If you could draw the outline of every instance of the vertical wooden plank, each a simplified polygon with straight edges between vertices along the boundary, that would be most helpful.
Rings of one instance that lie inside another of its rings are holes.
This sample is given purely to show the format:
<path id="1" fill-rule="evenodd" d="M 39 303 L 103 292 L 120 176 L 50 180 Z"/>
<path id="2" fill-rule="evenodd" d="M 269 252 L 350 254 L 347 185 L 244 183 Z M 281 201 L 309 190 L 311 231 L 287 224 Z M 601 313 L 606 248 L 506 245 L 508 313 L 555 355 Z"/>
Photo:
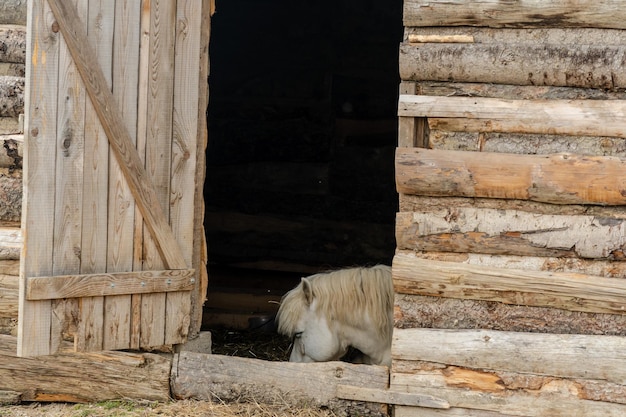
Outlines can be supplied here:
<path id="1" fill-rule="evenodd" d="M 199 79 L 197 75 L 200 68 L 201 47 L 200 43 L 202 19 L 202 2 L 195 0 L 179 0 L 177 4 L 176 19 L 174 98 L 173 111 L 171 186 L 171 207 L 170 218 L 174 235 L 178 237 L 187 264 L 192 265 L 194 226 L 194 208 L 195 192 L 197 135 L 198 127 Z M 184 342 L 189 330 L 191 302 L 189 292 L 166 293 L 166 311 L 165 344 L 176 344 Z"/>
<path id="2" fill-rule="evenodd" d="M 399 129 L 398 142 L 398 147 L 415 147 L 428 148 L 428 128 L 427 119 L 423 117 L 404 117 L 400 116 L 398 128 Z M 417 83 L 409 81 L 401 81 L 399 90 L 400 94 L 417 94 Z"/>
<path id="3" fill-rule="evenodd" d="M 151 178 L 156 190 L 165 215 L 169 217 L 170 209 L 169 199 L 171 183 L 170 174 L 171 166 L 174 60 L 174 37 L 176 17 L 176 0 L 153 0 L 150 4 L 150 18 L 149 73 L 147 89 L 146 141 L 145 154 L 146 171 Z M 141 327 L 140 346 L 145 347 L 162 345 L 165 341 L 165 312 L 166 294 L 142 295 L 141 310 Z M 148 231 L 144 228 L 144 253 L 143 270 L 162 269 L 164 265 Z"/>
<path id="4" fill-rule="evenodd" d="M 50 173 L 54 172 L 56 145 L 56 122 L 57 118 L 56 87 L 58 76 L 58 53 L 60 36 L 53 28 L 54 18 L 45 0 L 33 0 L 28 2 L 27 55 L 26 63 L 27 71 L 25 118 L 25 155 L 23 169 L 25 194 L 23 208 L 22 230 L 24 241 L 20 274 L 18 340 L 17 354 L 21 357 L 50 354 L 50 331 L 51 301 L 27 301 L 25 297 L 26 277 L 52 274 L 52 261 L 55 179 Z"/>
<path id="5" fill-rule="evenodd" d="M 87 99 L 85 117 L 85 140 L 83 206 L 83 229 L 81 259 L 81 274 L 87 274 L 106 271 L 107 252 L 108 159 L 108 140 L 90 100 Z M 90 0 L 87 23 L 88 39 L 98 58 L 98 63 L 106 76 L 109 88 L 112 84 L 111 74 L 114 18 L 114 3 L 104 0 Z M 104 337 L 104 297 L 86 297 L 80 300 L 79 319 L 77 331 L 77 350 L 82 351 L 102 350 Z"/>
<path id="6" fill-rule="evenodd" d="M 211 22 L 210 18 L 212 14 L 211 0 L 202 0 L 202 13 L 200 35 L 200 53 L 199 70 L 197 75 L 199 93 L 196 111 L 198 115 L 196 147 L 195 198 L 192 266 L 195 270 L 195 276 L 196 280 L 195 287 L 191 295 L 190 327 L 188 337 L 194 337 L 201 331 L 203 306 L 207 296 L 208 283 L 207 262 L 207 250 L 204 226 L 204 214 L 205 210 L 204 197 L 204 185 L 206 173 L 206 149 L 208 141 L 208 128 L 206 114 L 208 103 L 209 44 L 211 29 Z"/>
<path id="7" fill-rule="evenodd" d="M 86 93 L 80 76 L 65 42 L 60 42 L 59 59 L 59 78 L 57 104 L 58 108 L 57 121 L 56 184 L 53 256 L 53 275 L 80 273 L 81 251 L 83 180 Z M 75 309 L 72 305 L 76 300 L 52 300 L 53 312 L 51 320 L 51 351 L 56 352 L 60 346 L 64 332 L 68 330 L 68 325 L 66 313 Z M 76 0 L 77 10 L 82 22 L 87 22 L 88 2 Z"/>
<path id="8" fill-rule="evenodd" d="M 115 5 L 115 23 L 112 77 L 113 81 L 113 93 L 124 117 L 127 130 L 136 143 L 137 135 L 137 113 L 139 57 L 139 43 L 142 29 L 137 25 L 141 18 L 141 4 L 133 0 L 116 0 Z M 116 159 L 111 155 L 109 159 L 109 178 L 107 271 L 114 272 L 131 271 L 134 267 L 134 234 L 135 206 L 133 197 Z M 127 295 L 105 297 L 104 328 L 104 349 L 139 348 L 138 343 L 133 346 L 131 334 L 133 320 L 132 297 Z"/>
<path id="9" fill-rule="evenodd" d="M 417 139 L 417 131 L 416 118 L 412 117 L 399 117 L 398 126 L 398 147 L 414 147 Z M 416 82 L 403 81 L 400 83 L 399 92 L 401 94 L 416 94 Z"/>

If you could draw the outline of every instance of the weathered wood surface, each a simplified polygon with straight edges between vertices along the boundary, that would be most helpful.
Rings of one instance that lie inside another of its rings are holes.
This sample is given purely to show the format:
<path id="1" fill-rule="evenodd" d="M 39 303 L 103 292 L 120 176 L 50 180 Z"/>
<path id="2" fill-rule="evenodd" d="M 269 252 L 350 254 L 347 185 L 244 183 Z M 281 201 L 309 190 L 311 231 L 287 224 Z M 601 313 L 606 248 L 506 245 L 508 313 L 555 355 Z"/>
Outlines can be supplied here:
<path id="1" fill-rule="evenodd" d="M 492 209 L 503 210 L 517 210 L 539 214 L 560 215 L 573 215 L 571 216 L 583 215 L 594 216 L 600 218 L 605 218 L 626 219 L 626 213 L 621 206 L 575 205 L 557 205 L 526 200 L 516 200 L 480 198 L 446 197 L 434 197 L 400 194 L 400 212 L 409 212 L 432 211 L 446 210 L 451 207 L 460 208 Z"/>
<path id="2" fill-rule="evenodd" d="M 453 38 L 457 37 L 466 38 L 472 38 L 474 43 L 488 45 L 500 45 L 504 44 L 513 45 L 523 44 L 528 45 L 544 44 L 561 45 L 570 45 L 573 50 L 579 45 L 591 45 L 595 46 L 620 45 L 626 41 L 626 33 L 620 29 L 572 28 L 557 27 L 525 29 L 470 27 L 438 27 L 405 27 L 404 40 L 411 42 L 411 38 L 420 37 L 428 38 L 432 37 Z"/>
<path id="3" fill-rule="evenodd" d="M 626 29 L 626 15 L 620 8 L 621 3 L 617 0 L 603 0 L 591 3 L 583 2 L 573 2 L 565 0 L 552 1 L 548 3 L 540 0 L 525 0 L 516 2 L 512 4 L 494 0 L 483 0 L 477 1 L 465 0 L 452 2 L 443 0 L 404 0 L 404 26 L 479 26 L 502 27 L 578 27 L 582 28 L 591 27 Z"/>
<path id="4" fill-rule="evenodd" d="M 385 390 L 345 385 L 337 385 L 337 397 L 341 399 L 347 399 L 351 400 L 372 402 L 397 405 L 408 405 L 420 407 L 440 409 L 449 409 L 449 403 L 429 395 L 425 395 L 413 394 L 400 391 Z"/>
<path id="5" fill-rule="evenodd" d="M 520 44 L 434 43 L 414 44 L 403 43 L 400 47 L 399 71 L 402 80 L 418 81 L 422 80 L 460 82 L 472 82 L 521 85 L 540 85 L 618 89 L 626 86 L 626 75 L 622 69 L 621 63 L 626 57 L 626 48 L 618 45 L 598 46 L 594 45 Z"/>
<path id="6" fill-rule="evenodd" d="M 24 98 L 25 82 L 23 77 L 19 77 L 5 75 L 0 77 L 0 117 L 5 117 L 18 118 L 20 114 L 24 113 Z"/>
<path id="7" fill-rule="evenodd" d="M 3 0 L 0 4 L 0 24 L 26 25 L 27 19 L 27 1 L 21 0 Z"/>
<path id="8" fill-rule="evenodd" d="M 82 275 L 59 275 L 48 277 L 29 277 L 26 282 L 26 299 L 33 300 L 92 297 L 99 296 L 170 292 L 189 291 L 193 286 L 193 280 L 194 270 L 166 270 L 162 271 L 147 271 L 112 273 L 98 273 Z"/>
<path id="9" fill-rule="evenodd" d="M 570 311 L 557 308 L 505 304 L 495 301 L 398 294 L 395 301 L 395 328 L 411 328 L 472 329 L 499 330 L 517 332 L 585 334 L 626 336 L 626 315 L 621 315 Z"/>
<path id="10" fill-rule="evenodd" d="M 473 410 L 466 408 L 454 407 L 446 410 L 418 408 L 409 406 L 398 406 L 394 408 L 394 417 L 453 417 L 457 416 L 462 417 L 508 417 L 512 415 L 493 411 L 477 410 Z"/>
<path id="11" fill-rule="evenodd" d="M 20 261 L 18 260 L 0 260 L 0 274 L 5 275 L 10 275 L 17 276 L 19 275 Z"/>
<path id="12" fill-rule="evenodd" d="M 16 358 L 16 338 L 0 334 L 0 390 L 11 390 L 21 393 L 21 401 L 64 402 L 92 402 L 125 398 L 142 400 L 169 401 L 169 381 L 171 358 L 167 356 L 147 353 L 140 354 L 134 353 L 106 351 L 92 354 L 65 353 L 37 358 Z"/>
<path id="13" fill-rule="evenodd" d="M 494 198 L 530 200 L 555 204 L 581 204 L 622 205 L 626 204 L 626 180 L 622 180 L 626 171 L 626 159 L 608 156 L 588 156 L 565 153 L 549 155 L 524 155 L 483 152 L 466 152 L 411 148 L 397 148 L 396 153 L 396 187 L 399 193 L 433 196 L 483 197 Z"/>
<path id="14" fill-rule="evenodd" d="M 178 269 L 186 269 L 186 264 L 180 249 L 168 223 L 153 185 L 134 146 L 117 105 L 110 91 L 105 77 L 100 67 L 93 64 L 99 62 L 91 46 L 83 41 L 87 37 L 75 7 L 63 0 L 54 0 L 49 3 L 79 73 L 104 129 L 115 156 L 118 160 L 128 182 L 148 228 L 155 241 L 158 250 L 167 268 Z"/>
<path id="15" fill-rule="evenodd" d="M 9 168 L 13 170 L 22 168 L 23 152 L 23 135 L 13 134 L 15 135 L 0 135 L 0 168 Z"/>
<path id="16" fill-rule="evenodd" d="M 392 344 L 392 356 L 394 360 L 417 360 L 477 369 L 523 373 L 564 378 L 594 379 L 626 386 L 626 353 L 626 338 L 619 336 L 521 333 L 485 330 L 406 329 L 395 329 Z M 417 339 L 422 343 L 414 343 Z"/>
<path id="17" fill-rule="evenodd" d="M 395 361 L 391 376 L 391 387 L 398 387 L 410 392 L 426 392 L 432 395 L 436 392 L 443 398 L 449 401 L 452 407 L 448 410 L 441 410 L 441 414 L 423 408 L 396 407 L 396 416 L 398 411 L 404 416 L 472 416 L 477 417 L 524 416 L 559 416 L 563 417 L 576 416 L 582 417 L 593 416 L 619 416 L 625 411 L 624 398 L 626 386 L 605 381 L 584 378 L 564 379 L 555 377 L 503 371 L 482 370 L 418 361 L 403 361 Z"/>
<path id="18" fill-rule="evenodd" d="M 0 27 L 0 62 L 7 63 L 25 64 L 26 45 L 26 26 L 16 25 L 4 25 Z M 1 12 L 2 7 L 0 5 L 0 14 Z"/>
<path id="19" fill-rule="evenodd" d="M 0 167 L 0 222 L 19 222 L 21 218 L 22 200 L 22 171 L 9 168 Z"/>
<path id="20" fill-rule="evenodd" d="M 626 124 L 620 116 L 626 110 L 626 106 L 622 101 L 608 100 L 513 100 L 477 97 L 449 97 L 414 95 L 399 95 L 398 116 L 475 119 L 482 122 L 489 121 L 492 126 L 491 131 L 503 131 L 521 133 L 533 133 L 624 137 L 626 133 Z"/>
<path id="21" fill-rule="evenodd" d="M 468 119 L 429 119 L 428 123 L 430 124 L 429 144 L 432 149 L 443 150 L 457 150 L 479 152 L 489 152 L 534 155 L 542 155 L 564 153 L 570 153 L 580 155 L 605 156 L 615 156 L 626 159 L 626 143 L 622 138 L 539 134 L 528 134 L 489 132 L 484 132 L 481 125 L 476 132 L 466 123 Z"/>
<path id="22" fill-rule="evenodd" d="M 178 399 L 192 398 L 202 400 L 232 401 L 236 400 L 273 401 L 278 397 L 290 404 L 311 403 L 332 408 L 342 406 L 341 401 L 336 399 L 337 385 L 346 385 L 376 389 L 388 389 L 388 369 L 381 366 L 357 365 L 341 362 L 309 363 L 273 362 L 244 358 L 186 352 L 175 355 L 171 375 L 171 383 L 172 395 Z"/>
<path id="23" fill-rule="evenodd" d="M 626 92 L 619 90 L 607 90 L 588 88 L 558 87 L 552 86 L 508 85 L 499 85 L 484 83 L 456 83 L 429 81 L 407 82 L 415 84 L 415 92 L 401 92 L 401 94 L 412 94 L 432 96 L 451 96 L 482 97 L 515 100 L 573 100 L 582 99 L 605 100 L 626 100 Z"/>
<path id="24" fill-rule="evenodd" d="M 623 250 L 626 223 L 623 219 L 605 218 L 592 216 L 550 215 L 543 215 L 515 210 L 505 210 L 474 208 L 452 208 L 433 211 L 427 210 L 419 212 L 399 212 L 396 217 L 396 239 L 398 248 L 425 251 L 522 255 L 536 256 L 577 257 L 583 258 L 624 260 L 625 256 Z"/>
<path id="25" fill-rule="evenodd" d="M 0 227 L 0 260 L 16 260 L 20 258 L 20 253 L 22 248 L 23 240 L 20 228 L 10 227 Z"/>
<path id="26" fill-rule="evenodd" d="M 397 293 L 425 295 L 501 302 L 507 304 L 557 308 L 574 311 L 617 314 L 626 314 L 626 280 L 617 278 L 606 278 L 575 273 L 531 271 L 480 266 L 449 262 L 426 260 L 402 254 L 394 256 L 393 269 L 394 286 Z"/>
<path id="27" fill-rule="evenodd" d="M 24 162 L 24 188 L 37 197 L 34 199 L 24 195 L 23 216 L 23 226 L 28 230 L 37 230 L 36 239 L 26 239 L 24 250 L 25 258 L 23 264 L 24 276 L 52 275 L 52 257 L 54 216 L 55 178 L 51 173 L 55 172 L 57 141 L 56 137 L 58 104 L 56 96 L 49 94 L 50 85 L 47 80 L 59 80 L 59 63 L 60 35 L 53 31 L 55 20 L 45 2 L 28 1 L 27 59 L 29 95 L 29 106 L 25 110 L 25 125 L 28 126 L 25 139 L 27 158 Z M 48 354 L 50 347 L 51 321 L 50 317 L 52 309 L 50 301 L 30 302 L 20 299 L 20 319 L 18 323 L 18 345 L 17 352 L 19 356 Z M 40 338 L 46 341 L 40 344 L 31 342 Z M 40 260 L 36 262 L 29 262 L 25 259 Z M 34 43 L 40 47 L 34 48 Z"/>
<path id="28" fill-rule="evenodd" d="M 0 272 L 0 318 L 8 318 L 17 319 L 18 315 L 18 293 L 19 283 L 18 276 L 12 275 L 5 275 Z"/>

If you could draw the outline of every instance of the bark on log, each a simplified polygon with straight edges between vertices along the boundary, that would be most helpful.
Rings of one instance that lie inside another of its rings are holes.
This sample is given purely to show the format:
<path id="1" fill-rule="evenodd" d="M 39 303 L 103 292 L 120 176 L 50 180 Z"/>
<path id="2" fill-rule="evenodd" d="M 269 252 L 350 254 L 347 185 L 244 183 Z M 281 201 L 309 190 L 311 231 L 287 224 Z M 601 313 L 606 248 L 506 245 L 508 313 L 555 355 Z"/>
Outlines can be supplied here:
<path id="1" fill-rule="evenodd" d="M 507 44 L 526 44 L 530 45 L 537 44 L 570 45 L 592 45 L 596 46 L 619 45 L 626 43 L 626 33 L 621 29 L 568 28 L 557 27 L 526 29 L 511 29 L 475 27 L 440 27 L 405 27 L 404 40 L 411 42 L 411 38 L 436 36 L 441 37 L 453 37 L 460 36 L 473 38 L 474 43 L 498 45 Z"/>
<path id="2" fill-rule="evenodd" d="M 27 17 L 27 0 L 3 0 L 0 4 L 0 24 L 26 25 Z"/>
<path id="3" fill-rule="evenodd" d="M 435 81 L 491 83 L 498 84 L 562 86 L 614 89 L 626 87 L 626 75 L 623 70 L 622 62 L 626 61 L 626 47 L 613 45 L 600 46 L 592 45 L 530 44 L 447 44 L 443 43 L 417 44 L 402 43 L 400 47 L 400 56 L 399 67 L 401 80 L 420 81 L 424 80 Z"/>
<path id="4" fill-rule="evenodd" d="M 626 91 L 619 90 L 613 91 L 590 88 L 558 87 L 550 86 L 502 85 L 479 83 L 459 83 L 425 81 L 413 82 L 417 86 L 414 92 L 401 92 L 401 94 L 412 94 L 434 96 L 462 96 L 495 98 L 513 100 L 579 100 L 583 99 L 604 100 L 626 100 Z"/>
<path id="5" fill-rule="evenodd" d="M 435 196 L 456 196 L 530 200 L 555 204 L 577 204 L 622 205 L 626 204 L 626 160 L 615 157 L 599 157 L 568 154 L 540 155 L 522 155 L 495 153 L 430 150 L 414 148 L 397 148 L 396 153 L 396 186 L 399 193 Z"/>
<path id="6" fill-rule="evenodd" d="M 25 64 L 9 63 L 4 63 L 0 62 L 0 76 L 8 76 L 25 77 Z"/>
<path id="7" fill-rule="evenodd" d="M 404 0 L 404 26 L 479 26 L 502 27 L 575 27 L 585 28 L 589 27 L 626 29 L 626 14 L 621 7 L 621 2 L 614 0 L 602 0 L 591 3 L 562 0 L 547 2 L 540 0 L 529 0 L 519 1 L 512 4 L 494 0 L 484 0 L 478 1 L 466 0 L 453 2 L 441 0 Z"/>
<path id="8" fill-rule="evenodd" d="M 0 390 L 8 389 L 22 393 L 22 401 L 67 402 L 92 402 L 126 398 L 159 401 L 169 401 L 169 374 L 172 359 L 161 355 L 147 353 L 103 352 L 90 354 L 66 353 L 36 358 L 16 358 L 17 342 L 14 337 L 0 335 Z"/>
<path id="9" fill-rule="evenodd" d="M 440 150 L 486 152 L 534 155 L 541 155 L 563 153 L 569 153 L 581 155 L 606 156 L 615 156 L 626 158 L 626 141 L 620 138 L 558 135 L 528 134 L 489 132 L 474 132 L 469 129 L 466 123 L 467 119 L 429 119 L 430 128 L 429 143 L 430 148 Z M 463 121 L 459 125 L 453 126 L 447 123 L 445 129 L 462 129 L 462 131 L 439 130 L 440 125 L 435 127 L 435 121 L 452 121 Z"/>
<path id="10" fill-rule="evenodd" d="M 396 293 L 438 296 L 452 298 L 497 301 L 507 304 L 559 308 L 565 310 L 597 313 L 626 314 L 626 279 L 606 278 L 575 273 L 530 271 L 499 268 L 425 260 L 398 253 L 393 262 L 393 280 Z"/>
<path id="11" fill-rule="evenodd" d="M 443 365 L 428 362 L 406 361 L 395 360 L 391 376 L 391 388 L 401 387 L 408 392 L 441 392 L 443 397 L 448 400 L 453 407 L 450 414 L 440 414 L 432 413 L 427 409 L 420 409 L 405 407 L 395 407 L 395 416 L 435 416 L 440 415 L 482 417 L 501 417 L 513 415 L 533 416 L 582 417 L 592 416 L 596 417 L 621 415 L 625 410 L 624 401 L 625 386 L 600 380 L 591 380 L 583 378 L 568 379 L 513 372 L 471 369 L 466 367 Z"/>
<path id="12" fill-rule="evenodd" d="M 283 402 L 293 405 L 305 403 L 328 407 L 337 411 L 346 408 L 349 403 L 336 399 L 337 385 L 361 386 L 376 389 L 386 389 L 388 385 L 388 368 L 381 366 L 367 366 L 338 362 L 312 363 L 271 362 L 259 360 L 218 355 L 208 355 L 190 352 L 182 352 L 174 357 L 171 378 L 172 393 L 175 398 L 180 399 L 192 398 L 202 400 L 235 401 L 247 400 L 275 402 L 278 397 Z M 374 405 L 373 411 L 380 410 L 380 405 Z M 372 412 L 371 408 L 366 411 Z"/>
<path id="13" fill-rule="evenodd" d="M 619 336 L 580 335 L 570 334 L 546 334 L 475 330 L 409 329 L 395 329 L 392 344 L 392 359 L 397 360 L 415 360 L 487 370 L 525 373 L 566 378 L 594 379 L 626 386 L 626 358 L 623 354 L 626 348 L 626 338 Z"/>
<path id="14" fill-rule="evenodd" d="M 404 250 L 397 250 L 396 255 L 434 261 L 462 263 L 468 265 L 542 272 L 560 272 L 590 275 L 607 278 L 626 278 L 626 262 L 609 260 L 595 260 L 575 258 L 555 257 L 541 257 L 506 255 L 493 255 L 469 253 L 427 252 L 422 253 Z"/>
<path id="15" fill-rule="evenodd" d="M 0 62 L 7 63 L 25 64 L 26 45 L 26 27 L 24 26 L 10 25 L 12 26 L 0 26 Z M 2 6 L 0 6 L 0 15 L 1 13 Z"/>
<path id="16" fill-rule="evenodd" d="M 0 168 L 9 168 L 9 170 L 22 169 L 23 151 L 23 135 L 0 135 Z"/>
<path id="17" fill-rule="evenodd" d="M 612 100 L 513 100 L 473 97 L 446 97 L 415 95 L 399 95 L 398 116 L 441 118 L 462 118 L 479 121 L 484 124 L 492 125 L 491 131 L 575 135 L 626 137 L 626 123 L 621 115 L 626 111 L 626 106 L 622 101 Z"/>
<path id="18" fill-rule="evenodd" d="M 592 216 L 542 215 L 514 210 L 506 210 L 466 208 L 451 208 L 435 211 L 403 212 L 397 213 L 396 228 L 397 248 L 421 251 L 494 254 L 505 255 L 573 257 L 596 259 L 626 260 L 626 223 L 625 219 L 601 218 Z"/>
<path id="19" fill-rule="evenodd" d="M 25 79 L 22 77 L 4 76 L 0 76 L 0 117 L 5 117 L 18 118 L 20 114 L 24 114 L 24 99 Z"/>
<path id="20" fill-rule="evenodd" d="M 9 168 L 0 168 L 0 221 L 6 221 L 19 222 L 21 218 L 22 194 L 22 171 L 18 170 L 11 173 Z"/>
<path id="21" fill-rule="evenodd" d="M 626 336 L 626 315 L 594 313 L 562 310 L 557 308 L 516 305 L 509 305 L 493 301 L 462 299 L 402 294 L 397 294 L 395 300 L 395 328 L 477 329 L 541 333 L 605 335 Z"/>
<path id="22" fill-rule="evenodd" d="M 18 315 L 18 296 L 19 282 L 18 284 L 19 276 L 0 274 L 0 318 L 10 318 L 17 319 Z"/>
<path id="23" fill-rule="evenodd" d="M 557 205 L 524 200 L 515 200 L 479 198 L 445 197 L 432 197 L 400 194 L 400 208 L 399 212 L 418 212 L 447 210 L 451 207 L 460 208 L 492 209 L 497 210 L 515 210 L 537 214 L 556 215 L 565 215 L 576 216 L 580 215 L 593 216 L 599 218 L 613 218 L 622 220 L 626 219 L 626 213 L 622 206 L 572 205 Z"/>

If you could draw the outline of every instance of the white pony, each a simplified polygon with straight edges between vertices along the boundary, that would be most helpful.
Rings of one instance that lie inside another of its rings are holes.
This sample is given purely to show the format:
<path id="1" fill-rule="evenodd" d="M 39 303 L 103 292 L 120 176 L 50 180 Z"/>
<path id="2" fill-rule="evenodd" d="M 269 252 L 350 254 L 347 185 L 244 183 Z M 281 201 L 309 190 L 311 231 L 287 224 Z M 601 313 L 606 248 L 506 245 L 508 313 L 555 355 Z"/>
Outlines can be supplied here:
<path id="1" fill-rule="evenodd" d="M 390 266 L 379 265 L 369 268 L 353 268 L 318 274 L 302 279 L 300 284 L 283 296 L 276 318 L 278 332 L 293 338 L 293 345 L 290 357 L 290 362 L 317 362 L 338 360 L 346 354 L 351 346 L 362 353 L 361 363 L 376 364 L 391 366 L 391 342 L 393 327 L 393 303 L 394 293 Z"/>

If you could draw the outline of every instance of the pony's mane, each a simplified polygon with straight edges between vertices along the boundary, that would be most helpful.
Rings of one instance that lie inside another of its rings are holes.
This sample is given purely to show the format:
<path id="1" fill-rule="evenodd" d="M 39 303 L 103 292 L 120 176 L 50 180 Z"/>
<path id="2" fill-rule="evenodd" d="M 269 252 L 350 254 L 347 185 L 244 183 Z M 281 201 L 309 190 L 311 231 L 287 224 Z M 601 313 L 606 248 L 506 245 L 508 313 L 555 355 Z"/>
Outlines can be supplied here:
<path id="1" fill-rule="evenodd" d="M 332 272 L 313 275 L 309 277 L 314 298 L 318 300 L 318 314 L 324 314 L 329 321 L 336 320 L 357 327 L 365 326 L 363 314 L 367 314 L 384 337 L 389 337 L 393 326 L 392 315 L 394 291 L 391 276 L 391 267 L 383 265 L 379 265 L 369 268 L 362 267 L 337 270 Z M 276 318 L 279 333 L 292 337 L 297 330 L 296 326 L 305 307 L 305 297 L 302 282 L 283 296 Z"/>

